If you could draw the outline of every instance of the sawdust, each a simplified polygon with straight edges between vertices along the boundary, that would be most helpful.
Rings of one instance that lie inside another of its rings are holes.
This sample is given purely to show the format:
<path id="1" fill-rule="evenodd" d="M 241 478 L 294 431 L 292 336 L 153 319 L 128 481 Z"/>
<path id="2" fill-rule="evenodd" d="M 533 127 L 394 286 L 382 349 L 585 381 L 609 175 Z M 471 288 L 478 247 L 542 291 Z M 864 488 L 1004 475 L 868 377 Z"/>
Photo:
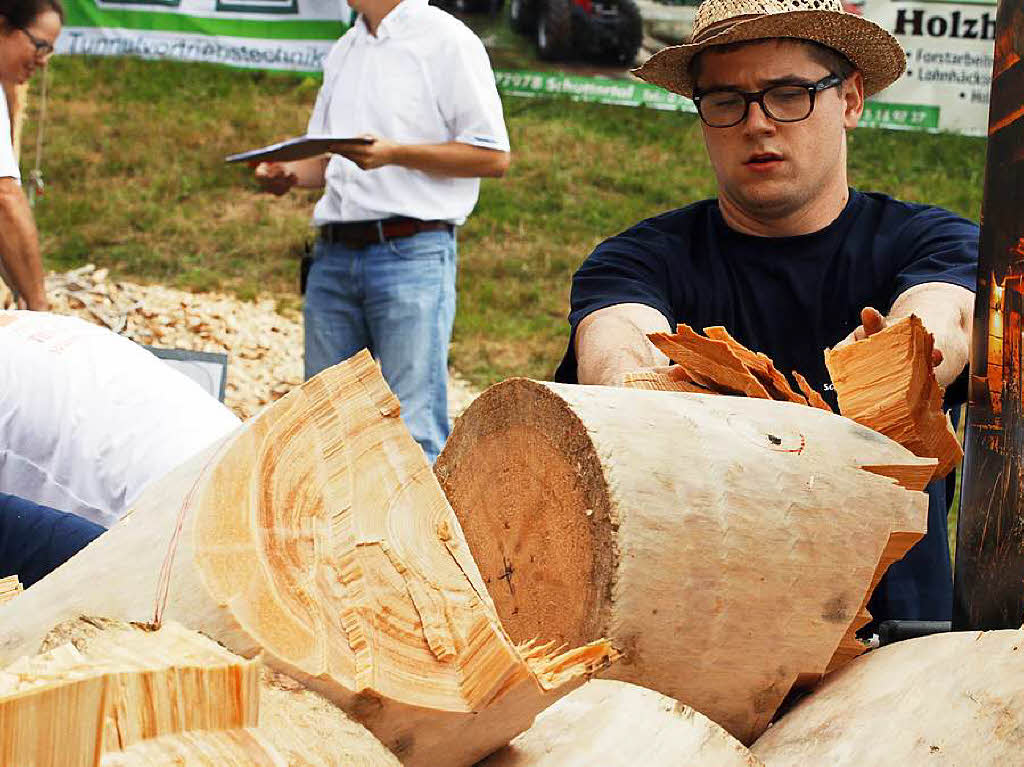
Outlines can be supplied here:
<path id="1" fill-rule="evenodd" d="M 90 264 L 65 273 L 51 273 L 46 280 L 47 291 L 54 313 L 75 315 L 148 346 L 226 353 L 228 357 L 225 404 L 242 419 L 247 419 L 303 382 L 303 335 L 301 318 L 286 316 L 278 312 L 274 300 L 243 301 L 224 293 L 191 293 L 162 286 L 110 281 L 107 271 Z M 468 406 L 477 393 L 469 384 L 452 375 L 449 381 L 449 409 L 453 418 Z"/>

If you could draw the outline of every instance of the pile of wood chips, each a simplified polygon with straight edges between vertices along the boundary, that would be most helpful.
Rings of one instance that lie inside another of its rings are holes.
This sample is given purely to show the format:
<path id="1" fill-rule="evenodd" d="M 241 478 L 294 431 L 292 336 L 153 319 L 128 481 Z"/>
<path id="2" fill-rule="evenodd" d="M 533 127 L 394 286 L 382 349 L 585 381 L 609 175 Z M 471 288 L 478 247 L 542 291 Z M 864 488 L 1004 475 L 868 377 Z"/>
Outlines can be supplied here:
<path id="1" fill-rule="evenodd" d="M 228 358 L 225 404 L 243 420 L 248 419 L 269 403 L 280 398 L 303 382 L 303 332 L 300 318 L 290 318 L 278 313 L 274 300 L 243 301 L 223 293 L 192 293 L 156 285 L 109 281 L 107 269 L 90 264 L 65 273 L 51 273 L 46 280 L 47 292 L 54 313 L 75 315 L 148 346 L 226 353 Z M 477 394 L 465 381 L 452 378 L 449 383 L 449 401 L 452 418 L 461 412 Z"/>

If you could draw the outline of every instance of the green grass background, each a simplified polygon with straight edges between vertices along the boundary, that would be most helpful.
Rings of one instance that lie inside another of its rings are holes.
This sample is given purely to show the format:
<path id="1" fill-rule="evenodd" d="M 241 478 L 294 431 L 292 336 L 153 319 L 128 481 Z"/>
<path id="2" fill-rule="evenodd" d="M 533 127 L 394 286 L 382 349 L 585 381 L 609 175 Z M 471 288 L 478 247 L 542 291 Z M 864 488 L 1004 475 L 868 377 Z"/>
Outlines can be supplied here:
<path id="1" fill-rule="evenodd" d="M 302 132 L 319 83 L 312 77 L 236 70 L 210 65 L 67 56 L 53 60 L 43 158 L 47 189 L 36 210 L 47 268 L 63 270 L 88 262 L 110 267 L 115 276 L 197 290 L 229 290 L 244 298 L 271 293 L 286 311 L 298 307 L 296 271 L 316 193 L 302 191 L 279 199 L 258 193 L 247 168 L 223 164 L 224 155 Z M 512 375 L 548 377 L 564 350 L 569 281 L 575 268 L 598 242 L 643 218 L 713 195 L 714 185 L 695 116 L 552 100 L 507 98 L 504 106 L 515 157 L 506 178 L 484 181 L 476 210 L 460 233 L 459 303 L 452 354 L 452 366 L 476 385 L 485 385 Z M 858 129 L 850 139 L 850 173 L 853 186 L 941 205 L 977 221 L 981 203 L 985 142 L 977 138 Z M 23 168 L 33 167 L 36 132 L 31 119 L 25 130 Z"/>
<path id="2" fill-rule="evenodd" d="M 224 155 L 302 133 L 320 81 L 316 77 L 231 69 L 212 65 L 60 56 L 52 61 L 42 163 L 48 186 L 36 209 L 47 268 L 61 271 L 90 262 L 111 268 L 112 276 L 200 291 L 225 290 L 245 299 L 270 294 L 285 313 L 298 310 L 297 273 L 316 193 L 300 191 L 279 199 L 258 193 L 247 168 L 223 164 Z M 458 307 L 451 358 L 454 370 L 481 387 L 513 375 L 548 378 L 565 349 L 569 283 L 574 270 L 598 242 L 644 218 L 715 194 L 697 120 L 691 115 L 551 100 L 505 98 L 504 107 L 514 153 L 512 168 L 503 180 L 484 180 L 477 209 L 460 232 Z M 853 186 L 943 206 L 976 221 L 980 217 L 986 141 L 977 138 L 859 129 L 850 135 L 850 175 Z M 496 68 L 537 68 L 526 42 L 511 33 L 501 19 L 478 24 Z M 34 166 L 39 85 L 34 86 L 24 138 L 23 169 Z"/>

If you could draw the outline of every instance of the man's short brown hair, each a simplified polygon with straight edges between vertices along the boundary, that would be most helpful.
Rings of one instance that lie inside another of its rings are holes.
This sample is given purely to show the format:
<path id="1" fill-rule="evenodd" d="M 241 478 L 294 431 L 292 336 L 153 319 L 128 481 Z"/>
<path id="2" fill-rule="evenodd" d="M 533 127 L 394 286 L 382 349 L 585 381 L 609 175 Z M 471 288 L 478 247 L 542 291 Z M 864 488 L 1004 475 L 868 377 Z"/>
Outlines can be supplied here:
<path id="1" fill-rule="evenodd" d="M 832 74 L 845 80 L 856 71 L 856 67 L 843 53 L 814 41 L 797 38 L 767 38 L 771 40 L 779 40 L 796 43 L 806 48 L 812 59 L 824 67 Z M 689 66 L 689 74 L 695 84 L 700 76 L 700 62 L 704 53 L 709 51 L 722 52 L 730 52 L 754 44 L 766 42 L 766 38 L 742 41 L 710 47 L 702 51 L 691 60 Z"/>

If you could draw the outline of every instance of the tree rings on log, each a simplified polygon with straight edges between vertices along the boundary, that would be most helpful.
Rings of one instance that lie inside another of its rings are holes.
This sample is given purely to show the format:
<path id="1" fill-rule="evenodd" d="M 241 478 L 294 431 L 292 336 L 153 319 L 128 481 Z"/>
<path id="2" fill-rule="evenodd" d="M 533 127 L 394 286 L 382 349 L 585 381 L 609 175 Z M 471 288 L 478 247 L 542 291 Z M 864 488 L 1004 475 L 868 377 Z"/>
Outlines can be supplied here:
<path id="1" fill-rule="evenodd" d="M 0 651 L 8 656 L 32 651 L 49 626 L 81 614 L 102 614 L 130 621 L 180 620 L 246 658 L 255 656 L 332 701 L 371 731 L 409 767 L 472 764 L 529 727 L 535 714 L 609 663 L 614 653 L 603 638 L 571 651 L 542 643 L 519 649 L 502 626 L 457 521 L 422 452 L 401 422 L 399 404 L 366 351 L 312 378 L 216 444 L 148 487 L 129 516 L 0 611 Z"/>

